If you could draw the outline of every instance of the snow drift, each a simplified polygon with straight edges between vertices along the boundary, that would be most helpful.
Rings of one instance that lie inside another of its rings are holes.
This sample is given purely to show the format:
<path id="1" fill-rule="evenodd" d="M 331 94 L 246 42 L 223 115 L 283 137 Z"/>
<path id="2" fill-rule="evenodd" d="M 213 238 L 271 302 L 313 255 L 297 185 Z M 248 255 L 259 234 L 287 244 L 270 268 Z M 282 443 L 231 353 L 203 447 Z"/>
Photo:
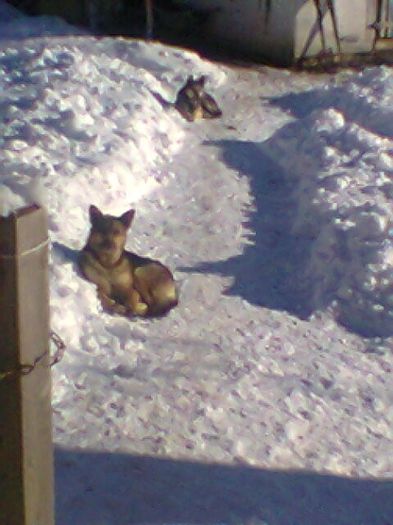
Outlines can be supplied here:
<path id="1" fill-rule="evenodd" d="M 300 119 L 283 130 L 262 148 L 283 167 L 294 190 L 294 199 L 297 204 L 297 213 L 292 232 L 313 238 L 308 263 L 304 269 L 307 283 L 313 289 L 312 307 L 322 307 L 335 299 L 337 315 L 351 328 L 367 335 L 392 335 L 393 331 L 393 156 L 393 79 L 389 67 L 367 71 L 338 85 L 327 86 L 292 99 Z"/>
<path id="2" fill-rule="evenodd" d="M 51 244 L 51 324 L 67 343 L 66 355 L 53 371 L 54 438 L 57 446 L 58 522 L 65 525 L 163 522 L 160 503 L 165 501 L 167 523 L 213 522 L 232 522 L 234 518 L 278 525 L 328 523 L 333 515 L 337 525 L 366 521 L 370 525 L 388 522 L 393 511 L 391 493 L 393 422 L 391 376 L 392 338 L 366 339 L 358 333 L 391 335 L 392 94 L 391 70 L 382 67 L 328 78 L 263 68 L 253 71 L 209 63 L 193 53 L 159 44 L 120 39 L 71 36 L 72 28 L 52 26 L 52 36 L 28 38 L 37 23 L 21 18 L 17 22 L 17 39 L 12 39 L 12 22 L 0 44 L 0 213 L 4 215 L 29 202 L 41 201 L 48 207 Z M 93 286 L 80 278 L 74 260 L 89 231 L 87 208 L 92 203 L 112 214 L 136 207 L 137 213 L 128 248 L 161 260 L 174 270 L 180 289 L 180 305 L 165 318 L 130 320 L 102 313 Z M 177 89 L 191 73 L 208 75 L 208 86 L 223 108 L 223 118 L 215 122 L 186 123 L 171 107 L 163 107 L 156 95 L 173 102 Z M 184 511 L 190 500 L 212 475 L 212 491 Z M 277 472 L 292 469 L 332 474 L 328 477 Z M 351 332 L 336 321 L 335 314 L 351 328 Z M 354 481 L 372 476 L 385 481 Z M 196 473 L 200 482 L 187 484 Z M 204 464 L 226 464 L 215 469 Z M 70 36 L 57 37 L 64 29 Z"/>

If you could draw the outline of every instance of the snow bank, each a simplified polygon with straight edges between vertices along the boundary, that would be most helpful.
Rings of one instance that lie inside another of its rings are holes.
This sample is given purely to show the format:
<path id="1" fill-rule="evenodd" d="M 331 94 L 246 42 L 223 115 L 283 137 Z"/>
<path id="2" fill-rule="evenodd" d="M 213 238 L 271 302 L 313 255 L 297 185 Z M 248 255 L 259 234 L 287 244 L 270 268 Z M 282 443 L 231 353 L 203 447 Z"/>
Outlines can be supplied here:
<path id="1" fill-rule="evenodd" d="M 391 85 L 386 69 L 375 69 L 335 86 L 310 91 L 310 82 L 321 85 L 327 80 L 265 68 L 261 72 L 231 69 L 201 60 L 195 54 L 164 46 L 118 39 L 52 38 L 0 41 L 0 121 L 3 128 L 0 151 L 1 214 L 38 199 L 48 205 L 51 246 L 51 324 L 68 345 L 63 359 L 53 370 L 54 437 L 56 445 L 70 450 L 58 455 L 57 474 L 58 521 L 62 524 L 153 522 L 148 512 L 153 502 L 168 501 L 167 470 L 160 488 L 155 485 L 155 472 L 130 468 L 133 456 L 166 456 L 177 466 L 179 458 L 195 462 L 253 465 L 268 472 L 267 490 L 254 494 L 255 516 L 271 511 L 272 523 L 283 524 L 295 519 L 292 509 L 299 505 L 299 523 L 310 525 L 336 515 L 329 502 L 339 502 L 345 515 L 335 521 L 340 525 L 365 520 L 359 500 L 373 513 L 389 513 L 392 497 L 383 505 L 367 490 L 350 498 L 357 515 L 342 504 L 341 476 L 392 478 L 392 436 L 391 339 L 375 345 L 340 326 L 324 309 L 305 320 L 276 300 L 283 290 L 274 285 L 297 279 L 281 263 L 293 244 L 284 233 L 288 220 L 280 221 L 281 210 L 296 218 L 292 234 L 310 238 L 311 254 L 305 269 L 316 307 L 331 300 L 349 286 L 366 298 L 355 270 L 367 269 L 367 256 L 386 255 L 380 245 L 389 242 L 390 202 L 386 187 L 392 169 L 389 133 Z M 131 320 L 102 313 L 93 286 L 80 277 L 73 261 L 88 232 L 87 208 L 92 202 L 109 212 L 118 213 L 136 205 L 137 214 L 129 246 L 140 253 L 157 257 L 174 269 L 181 293 L 180 305 L 160 320 Z M 223 110 L 223 120 L 187 123 L 172 108 L 162 108 L 158 95 L 172 101 L 177 88 L 189 74 L 207 74 Z M 312 516 L 296 476 L 289 479 L 288 498 L 277 518 L 282 483 L 270 491 L 275 468 L 335 473 L 336 486 L 315 488 L 310 498 L 321 511 Z M 274 95 L 302 97 L 302 113 L 297 121 L 265 98 Z M 279 170 L 259 149 L 261 141 L 284 168 Z M 199 510 L 194 508 L 187 519 L 168 519 L 168 523 L 195 523 Z M 269 184 L 284 170 L 290 184 Z M 251 494 L 245 487 L 241 503 L 249 510 Z M 103 464 L 94 456 L 76 449 L 102 451 Z M 186 507 L 190 502 L 182 490 L 174 496 Z M 143 489 L 151 483 L 154 491 L 149 499 Z M 346 303 L 343 297 L 337 307 L 344 316 Z M 296 188 L 294 198 L 286 197 L 287 187 Z M 349 300 L 352 327 L 356 311 Z M 237 481 L 233 506 L 239 507 Z M 212 506 L 218 501 L 216 490 L 211 496 Z M 280 274 L 264 271 L 269 265 Z M 135 490 L 142 477 L 142 491 Z M 265 175 L 269 183 L 258 184 Z M 234 522 L 228 518 L 214 523 Z"/>
<path id="2" fill-rule="evenodd" d="M 172 153 L 181 145 L 182 130 L 165 111 L 160 121 L 155 121 L 158 102 L 152 96 L 146 103 L 146 84 L 153 86 L 159 84 L 153 73 L 143 69 L 127 60 L 134 54 L 140 57 L 144 53 L 137 43 L 128 46 L 128 58 L 118 58 L 124 48 L 120 43 L 111 45 L 103 41 L 91 45 L 69 46 L 59 43 L 48 47 L 42 43 L 38 45 L 32 42 L 22 48 L 10 46 L 2 51 L 0 57 L 0 77 L 2 88 L 0 104 L 2 110 L 3 132 L 1 140 L 2 182 L 27 203 L 32 199 L 30 188 L 39 183 L 44 188 L 52 188 L 47 201 L 53 230 L 67 209 L 76 214 L 76 203 L 88 206 L 92 187 L 100 198 L 96 204 L 104 207 L 115 202 L 120 209 L 128 206 L 157 186 L 159 158 Z M 152 170 L 149 177 L 141 177 L 147 170 Z"/>
<path id="3" fill-rule="evenodd" d="M 34 202 L 42 203 L 48 208 L 50 237 L 54 247 L 50 262 L 52 323 L 55 329 L 66 334 L 67 343 L 78 347 L 85 342 L 81 335 L 86 331 L 81 320 L 87 311 L 98 308 L 93 286 L 76 277 L 75 254 L 71 252 L 82 247 L 89 228 L 87 209 L 92 202 L 108 213 L 121 213 L 133 206 L 137 207 L 138 222 L 154 233 L 157 224 L 142 218 L 141 208 L 158 193 L 173 183 L 174 172 L 167 169 L 170 159 L 182 148 L 185 133 L 183 120 L 174 109 L 163 107 L 155 94 L 172 101 L 176 91 L 190 72 L 207 74 L 217 82 L 224 81 L 225 75 L 193 53 L 182 52 L 160 45 L 119 39 L 86 37 L 52 38 L 0 41 L 0 122 L 3 130 L 0 139 L 0 214 L 6 216 L 16 209 Z M 30 25 L 17 19 L 16 23 L 28 29 Z M 147 238 L 144 230 L 139 238 Z"/>
<path id="4" fill-rule="evenodd" d="M 335 297 L 337 315 L 352 328 L 368 335 L 393 335 L 393 151 L 393 79 L 389 68 L 379 68 L 366 71 L 338 86 L 331 85 L 308 96 L 309 106 L 327 108 L 307 113 L 307 96 L 300 110 L 302 118 L 285 128 L 269 142 L 265 149 L 284 169 L 290 181 L 295 182 L 294 197 L 298 203 L 297 218 L 293 226 L 293 234 L 314 238 L 309 261 L 304 271 L 313 290 L 313 307 L 321 307 Z"/>

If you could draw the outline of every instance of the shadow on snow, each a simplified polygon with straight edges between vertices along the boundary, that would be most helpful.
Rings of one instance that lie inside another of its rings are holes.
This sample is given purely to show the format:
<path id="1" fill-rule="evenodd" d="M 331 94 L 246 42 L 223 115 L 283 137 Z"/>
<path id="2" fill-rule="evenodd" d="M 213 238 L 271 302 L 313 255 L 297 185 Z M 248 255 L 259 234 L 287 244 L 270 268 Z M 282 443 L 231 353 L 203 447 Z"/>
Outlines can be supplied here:
<path id="1" fill-rule="evenodd" d="M 147 524 L 151 525 L 210 524 L 220 523 L 242 525 L 251 524 L 288 525 L 350 525 L 363 523 L 369 525 L 393 525 L 393 480 L 365 480 L 345 478 L 302 471 L 269 471 L 241 465 L 230 466 L 103 452 L 77 451 L 58 449 L 56 453 L 56 479 L 57 525 L 84 525 L 91 524 L 120 525 Z"/>
<path id="2" fill-rule="evenodd" d="M 243 253 L 222 261 L 199 263 L 192 268 L 183 268 L 183 271 L 205 272 L 222 275 L 234 279 L 226 293 L 236 295 L 255 305 L 286 311 L 306 320 L 314 311 L 325 308 L 332 302 L 340 285 L 351 257 L 343 234 L 337 233 L 337 256 L 340 262 L 339 269 L 327 266 L 326 274 L 318 276 L 310 263 L 318 226 L 330 223 L 329 213 L 311 205 L 314 195 L 307 195 L 310 205 L 307 209 L 306 223 L 316 225 L 312 234 L 310 228 L 294 231 L 293 226 L 296 219 L 299 225 L 298 206 L 299 179 L 283 169 L 273 158 L 271 152 L 283 151 L 281 144 L 297 138 L 298 124 L 296 120 L 284 126 L 263 143 L 234 140 L 220 140 L 206 143 L 221 148 L 222 159 L 229 168 L 247 176 L 254 201 L 255 211 L 249 213 L 248 226 L 253 233 L 254 245 L 245 245 Z M 313 110 L 334 109 L 342 112 L 345 118 L 378 135 L 389 137 L 393 136 L 392 111 L 382 112 L 357 94 L 339 86 L 327 91 L 321 88 L 299 93 L 292 93 L 279 97 L 269 99 L 271 105 L 275 105 L 301 119 L 307 117 Z M 390 329 L 376 319 L 370 318 L 366 327 L 363 311 L 354 315 L 351 309 L 346 314 L 346 307 L 341 302 L 335 309 L 337 319 L 350 330 L 365 336 L 391 335 Z M 343 144 L 343 154 L 352 144 Z"/>
<path id="3" fill-rule="evenodd" d="M 297 118 L 305 118 L 315 110 L 323 110 L 334 109 L 342 113 L 346 119 L 351 122 L 355 122 L 363 128 L 383 137 L 393 138 L 393 109 L 382 109 L 370 103 L 369 98 L 358 93 L 350 91 L 347 86 L 335 86 L 327 90 L 323 88 L 318 88 L 298 93 L 289 93 L 283 96 L 268 98 L 263 98 L 263 100 L 268 101 L 270 105 L 278 107 L 282 110 L 288 112 Z M 371 82 L 367 77 L 363 78 L 357 77 L 358 82 L 364 82 L 365 88 Z"/>
<path id="4" fill-rule="evenodd" d="M 202 272 L 217 274 L 233 278 L 233 285 L 227 290 L 227 294 L 240 296 L 252 304 L 287 311 L 302 318 L 307 318 L 316 306 L 312 304 L 312 285 L 303 278 L 305 265 L 308 259 L 313 239 L 293 234 L 292 227 L 296 212 L 296 203 L 293 198 L 294 183 L 282 169 L 267 153 L 266 149 L 272 139 L 268 140 L 265 144 L 233 140 L 222 140 L 206 143 L 221 148 L 223 161 L 231 168 L 248 177 L 254 201 L 255 211 L 248 216 L 247 227 L 253 232 L 252 245 L 246 245 L 243 253 L 230 258 L 224 261 L 199 263 L 191 268 L 179 268 L 183 271 Z"/>

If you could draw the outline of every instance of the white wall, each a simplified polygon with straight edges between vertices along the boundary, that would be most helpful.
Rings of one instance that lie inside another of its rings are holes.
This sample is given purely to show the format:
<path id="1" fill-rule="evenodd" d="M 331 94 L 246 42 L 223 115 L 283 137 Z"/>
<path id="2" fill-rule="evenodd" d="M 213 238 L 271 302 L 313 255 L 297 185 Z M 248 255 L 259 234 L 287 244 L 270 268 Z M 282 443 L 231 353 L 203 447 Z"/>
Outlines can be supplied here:
<path id="1" fill-rule="evenodd" d="M 341 48 L 344 53 L 366 52 L 371 50 L 375 33 L 373 30 L 367 27 L 375 21 L 376 15 L 376 0 L 335 0 Z M 316 24 L 316 11 L 313 0 L 309 0 L 302 5 L 298 11 L 296 19 L 295 42 L 295 56 L 298 58 L 303 54 L 307 40 Z M 333 26 L 330 14 L 327 12 L 324 17 L 323 24 L 328 48 L 335 52 L 337 51 L 334 35 Z M 322 50 L 320 34 L 317 31 L 305 56 L 310 56 L 318 54 Z"/>
<path id="2" fill-rule="evenodd" d="M 271 0 L 271 13 L 267 26 L 265 22 L 267 0 L 187 0 L 188 4 L 205 9 L 212 10 L 216 9 L 207 28 L 208 32 L 215 35 L 221 41 L 253 54 L 259 54 L 284 65 L 288 65 L 301 56 L 310 35 L 314 28 L 315 34 L 310 40 L 310 45 L 307 49 L 305 56 L 317 55 L 322 49 L 320 36 L 317 30 L 317 14 L 313 0 Z M 366 27 L 375 21 L 376 11 L 376 0 L 335 0 L 341 43 L 342 51 L 347 53 L 369 51 L 373 44 L 374 31 Z M 324 27 L 326 35 L 327 46 L 336 51 L 332 22 L 328 12 L 324 18 Z"/>

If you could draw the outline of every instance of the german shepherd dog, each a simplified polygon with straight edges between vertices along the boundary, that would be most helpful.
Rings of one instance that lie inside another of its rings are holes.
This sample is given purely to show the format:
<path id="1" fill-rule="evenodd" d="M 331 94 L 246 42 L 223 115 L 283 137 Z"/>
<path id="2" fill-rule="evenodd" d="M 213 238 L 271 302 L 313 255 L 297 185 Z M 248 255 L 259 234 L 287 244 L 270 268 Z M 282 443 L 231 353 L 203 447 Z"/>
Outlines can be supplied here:
<path id="1" fill-rule="evenodd" d="M 105 311 L 130 316 L 157 316 L 165 314 L 178 303 L 178 295 L 173 276 L 169 269 L 159 262 L 148 258 L 142 257 L 125 250 L 126 236 L 135 214 L 135 210 L 130 210 L 118 217 L 103 214 L 96 206 L 91 205 L 89 209 L 91 228 L 86 244 L 80 253 L 78 261 L 80 270 L 83 276 L 97 286 L 97 292 Z"/>
<path id="2" fill-rule="evenodd" d="M 174 104 L 176 108 L 187 121 L 192 121 L 203 118 L 210 119 L 221 117 L 222 112 L 213 97 L 207 93 L 206 94 L 205 87 L 206 77 L 202 75 L 201 77 L 194 79 L 193 76 L 189 76 L 184 86 L 179 90 Z"/>

